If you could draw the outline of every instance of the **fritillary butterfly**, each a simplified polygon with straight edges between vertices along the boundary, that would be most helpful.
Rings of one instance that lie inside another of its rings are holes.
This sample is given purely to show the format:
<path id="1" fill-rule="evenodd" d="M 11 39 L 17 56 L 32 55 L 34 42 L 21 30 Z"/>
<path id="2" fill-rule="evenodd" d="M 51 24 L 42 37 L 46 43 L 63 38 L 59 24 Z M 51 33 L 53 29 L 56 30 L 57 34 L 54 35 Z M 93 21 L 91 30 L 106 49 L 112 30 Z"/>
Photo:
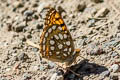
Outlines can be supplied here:
<path id="1" fill-rule="evenodd" d="M 50 8 L 46 16 L 45 22 L 45 26 L 43 30 L 43 32 L 40 39 L 40 51 L 42 55 L 43 58 L 56 62 L 64 63 L 67 65 L 65 66 L 71 65 L 79 54 L 80 50 L 78 49 L 74 49 L 74 45 L 73 40 L 70 33 L 67 28 L 62 18 L 58 12 L 53 8 Z"/>

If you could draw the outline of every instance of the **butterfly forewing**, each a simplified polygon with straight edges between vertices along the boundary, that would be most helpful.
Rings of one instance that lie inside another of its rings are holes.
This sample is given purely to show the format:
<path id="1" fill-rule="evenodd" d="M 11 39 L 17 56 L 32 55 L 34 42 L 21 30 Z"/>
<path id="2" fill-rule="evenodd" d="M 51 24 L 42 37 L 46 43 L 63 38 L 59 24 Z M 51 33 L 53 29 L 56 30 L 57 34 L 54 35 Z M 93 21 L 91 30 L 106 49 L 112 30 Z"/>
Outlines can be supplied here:
<path id="1" fill-rule="evenodd" d="M 47 14 L 46 17 L 45 26 L 48 27 L 54 24 L 58 24 L 59 25 L 64 24 L 64 22 L 60 15 L 55 9 L 51 8 L 50 9 Z"/>

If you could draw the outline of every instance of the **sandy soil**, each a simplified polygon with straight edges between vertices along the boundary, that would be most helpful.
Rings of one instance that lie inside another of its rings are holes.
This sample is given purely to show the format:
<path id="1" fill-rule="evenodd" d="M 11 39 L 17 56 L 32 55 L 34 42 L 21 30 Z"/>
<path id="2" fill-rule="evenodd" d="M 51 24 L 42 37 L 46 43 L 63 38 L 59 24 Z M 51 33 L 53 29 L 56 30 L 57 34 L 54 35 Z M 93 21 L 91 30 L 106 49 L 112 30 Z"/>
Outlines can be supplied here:
<path id="1" fill-rule="evenodd" d="M 17 0 L 0 0 L 0 80 L 120 80 L 120 0 Z M 77 64 L 72 66 L 71 69 L 82 76 L 79 77 L 69 71 L 65 72 L 67 73 L 62 73 L 62 70 L 56 65 L 52 62 L 45 62 L 44 60 L 40 60 L 40 62 L 39 62 L 37 53 L 38 54 L 40 54 L 39 49 L 36 48 L 28 45 L 25 40 L 29 40 L 39 45 L 40 41 L 40 36 L 44 27 L 44 21 L 43 16 L 44 18 L 45 13 L 42 12 L 45 7 L 48 7 L 46 6 L 50 6 L 55 8 L 62 16 L 71 34 L 73 39 L 74 39 L 75 47 L 81 49 L 80 55 L 77 60 Z M 79 57 L 84 55 L 85 60 L 81 57 Z"/>

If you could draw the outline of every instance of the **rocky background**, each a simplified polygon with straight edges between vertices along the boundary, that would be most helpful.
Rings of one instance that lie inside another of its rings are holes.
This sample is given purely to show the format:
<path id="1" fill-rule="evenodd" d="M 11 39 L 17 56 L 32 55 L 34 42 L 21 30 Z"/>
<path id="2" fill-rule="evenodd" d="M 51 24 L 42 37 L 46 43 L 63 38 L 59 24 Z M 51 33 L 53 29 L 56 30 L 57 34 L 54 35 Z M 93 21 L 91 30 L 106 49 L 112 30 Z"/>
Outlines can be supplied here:
<path id="1" fill-rule="evenodd" d="M 0 0 L 0 80 L 120 80 L 120 0 Z M 75 47 L 81 49 L 80 56 L 76 59 L 78 64 L 72 66 L 71 69 L 77 73 L 81 75 L 79 77 L 69 71 L 63 73 L 61 68 L 60 68 L 52 62 L 46 62 L 42 60 L 38 61 L 38 54 L 40 54 L 39 49 L 31 46 L 26 43 L 27 40 L 29 40 L 38 45 L 39 45 L 40 40 L 40 36 L 44 27 L 44 20 L 42 16 L 44 15 L 43 10 L 43 9 L 48 6 L 53 7 L 61 14 L 66 25 L 72 35 L 73 40 L 74 38 Z M 84 58 L 80 57 L 81 56 L 85 57 Z"/>

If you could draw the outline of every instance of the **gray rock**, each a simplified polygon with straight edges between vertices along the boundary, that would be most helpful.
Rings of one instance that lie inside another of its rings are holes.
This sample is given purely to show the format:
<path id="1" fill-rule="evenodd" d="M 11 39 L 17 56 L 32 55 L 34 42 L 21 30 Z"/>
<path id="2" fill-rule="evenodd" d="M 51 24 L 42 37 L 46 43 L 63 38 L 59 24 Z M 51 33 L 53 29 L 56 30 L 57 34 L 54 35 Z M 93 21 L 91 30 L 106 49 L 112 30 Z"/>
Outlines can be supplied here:
<path id="1" fill-rule="evenodd" d="M 26 34 L 26 38 L 28 39 L 32 38 L 32 37 L 31 33 L 27 33 L 29 34 Z"/>
<path id="2" fill-rule="evenodd" d="M 110 73 L 111 72 L 107 70 L 107 71 L 102 72 L 100 75 L 100 79 L 104 79 L 107 75 L 108 77 Z"/>
<path id="3" fill-rule="evenodd" d="M 92 19 L 88 21 L 87 26 L 90 27 L 94 26 L 95 22 L 95 19 Z"/>
<path id="4" fill-rule="evenodd" d="M 59 75 L 56 73 L 54 73 L 50 79 L 51 80 L 64 80 L 64 79 L 63 75 Z"/>
<path id="5" fill-rule="evenodd" d="M 21 53 L 17 55 L 17 60 L 20 61 L 26 61 L 24 60 L 28 59 L 28 57 L 25 53 Z"/>
<path id="6" fill-rule="evenodd" d="M 116 72 L 120 69 L 120 66 L 118 64 L 114 64 L 110 67 L 109 71 Z"/>
<path id="7" fill-rule="evenodd" d="M 24 73 L 21 79 L 22 80 L 29 80 L 31 77 L 30 73 Z"/>
<path id="8" fill-rule="evenodd" d="M 119 80 L 120 78 L 119 79 L 118 75 L 114 76 L 110 76 L 110 80 Z"/>
<path id="9" fill-rule="evenodd" d="M 87 50 L 87 53 L 91 55 L 99 55 L 104 53 L 105 52 L 101 46 L 97 44 L 90 44 Z"/>
<path id="10" fill-rule="evenodd" d="M 103 0 L 90 0 L 93 2 L 98 3 L 103 2 Z"/>
<path id="11" fill-rule="evenodd" d="M 38 48 L 34 48 L 32 49 L 34 52 L 38 52 L 40 50 Z"/>
<path id="12" fill-rule="evenodd" d="M 15 1 L 13 5 L 17 8 L 24 7 L 24 4 L 19 1 L 16 1 L 16 3 Z"/>
<path id="13" fill-rule="evenodd" d="M 41 71 L 45 70 L 45 67 L 41 66 L 40 66 L 39 70 Z"/>
<path id="14" fill-rule="evenodd" d="M 42 29 L 43 28 L 43 24 L 38 24 L 40 23 L 36 24 L 36 28 L 38 29 Z"/>
<path id="15" fill-rule="evenodd" d="M 27 22 L 23 22 L 19 24 L 14 26 L 13 29 L 15 32 L 22 32 L 25 27 L 26 23 Z"/>
<path id="16" fill-rule="evenodd" d="M 17 57 L 19 61 L 24 59 L 25 53 L 20 53 Z"/>
<path id="17" fill-rule="evenodd" d="M 75 78 L 75 74 L 69 74 L 68 77 L 70 79 L 74 79 Z"/>
<path id="18" fill-rule="evenodd" d="M 118 56 L 118 53 L 114 52 L 113 52 L 111 56 L 114 57 Z"/>
<path id="19" fill-rule="evenodd" d="M 83 11 L 86 7 L 87 6 L 83 3 L 84 4 L 78 4 L 77 7 L 78 12 L 79 11 Z"/>
<path id="20" fill-rule="evenodd" d="M 56 64 L 50 61 L 48 63 L 49 68 L 53 68 L 57 65 Z"/>
<path id="21" fill-rule="evenodd" d="M 34 12 L 29 10 L 27 11 L 25 11 L 24 14 L 26 16 L 32 16 Z"/>

